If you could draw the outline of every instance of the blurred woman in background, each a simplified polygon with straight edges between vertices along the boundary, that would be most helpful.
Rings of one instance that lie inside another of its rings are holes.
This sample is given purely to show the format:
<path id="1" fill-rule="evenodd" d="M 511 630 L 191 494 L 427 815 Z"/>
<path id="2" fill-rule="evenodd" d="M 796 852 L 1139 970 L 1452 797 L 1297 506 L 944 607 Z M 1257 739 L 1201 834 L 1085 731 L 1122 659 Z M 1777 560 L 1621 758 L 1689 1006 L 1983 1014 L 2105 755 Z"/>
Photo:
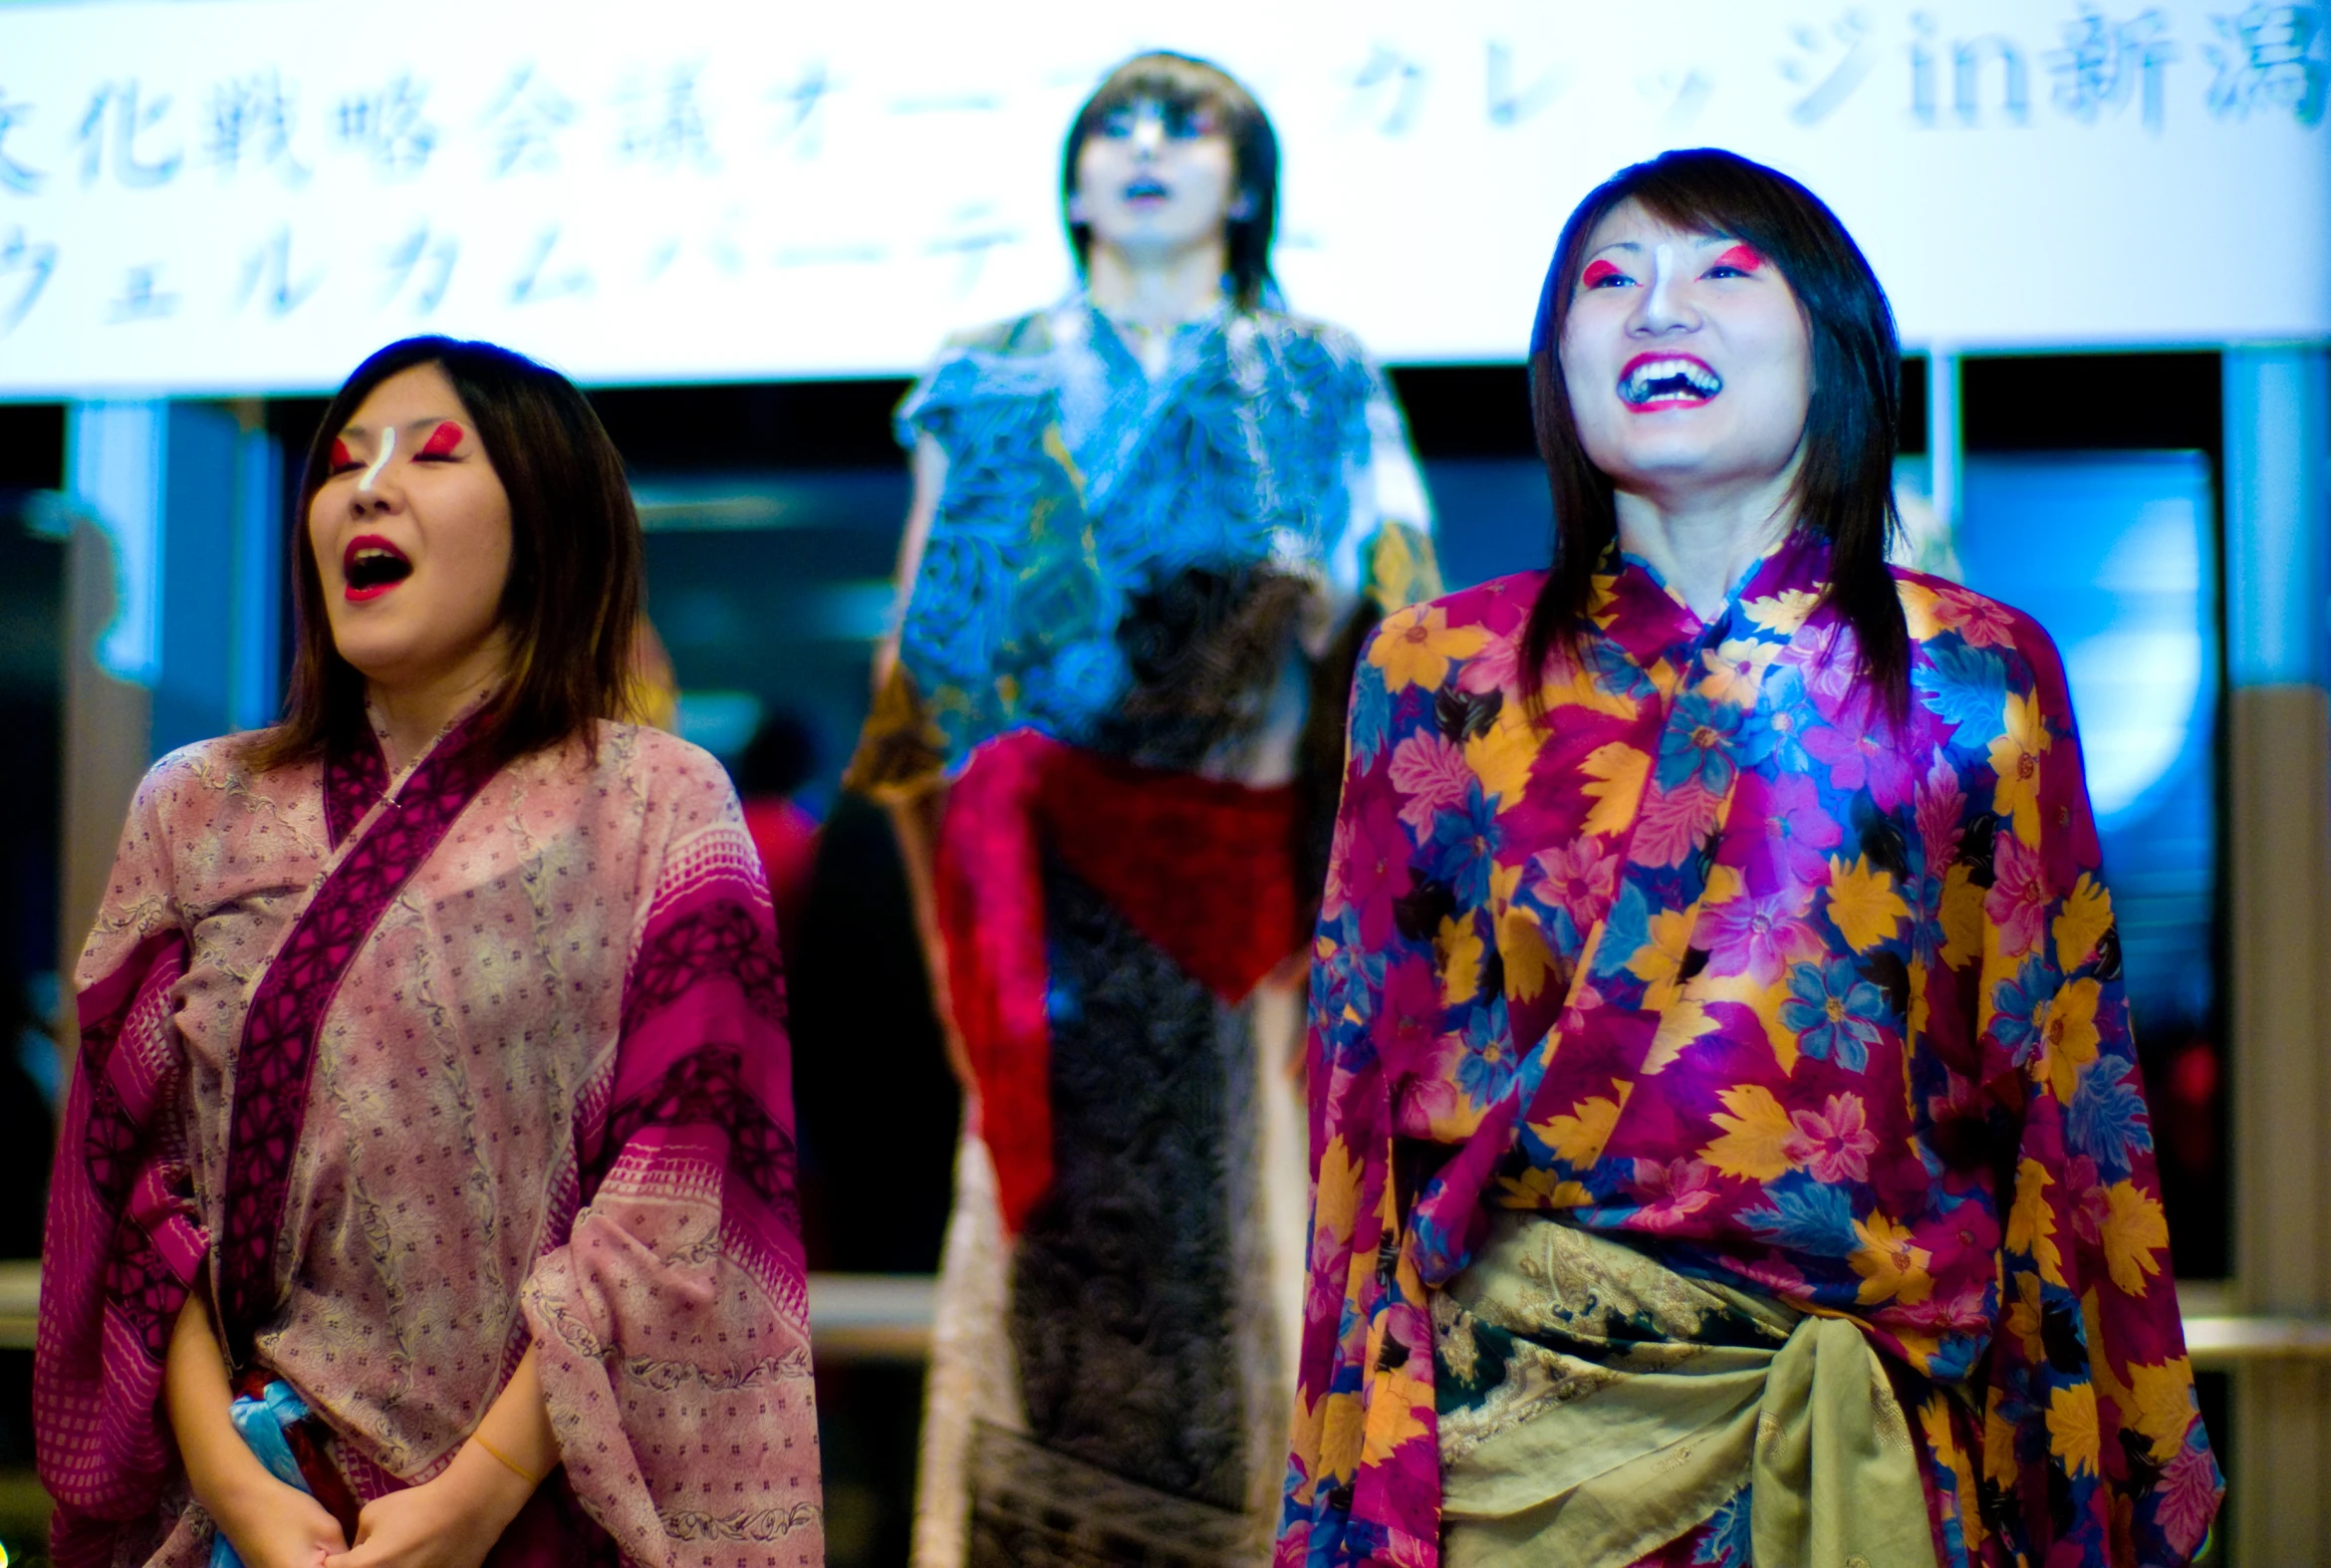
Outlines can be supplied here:
<path id="1" fill-rule="evenodd" d="M 1793 180 L 1725 152 L 1693 150 L 1628 168 L 1589 195 L 1562 231 L 1532 343 L 1533 407 L 1558 519 L 1554 564 L 1388 618 L 1362 657 L 1312 994 L 1318 1181 L 1282 1563 L 1774 1565 L 2176 1565 L 2202 1549 L 2221 1486 L 2195 1403 L 2113 922 L 2060 658 L 2029 617 L 1942 580 L 1887 566 L 1900 353 L 1884 293 L 1834 214 Z"/>
<path id="2" fill-rule="evenodd" d="M 710 755 L 623 716 L 641 596 L 643 542 L 620 460 L 582 395 L 559 376 L 494 346 L 416 338 L 368 359 L 332 402 L 308 458 L 294 549 L 300 638 L 286 721 L 270 730 L 191 745 L 154 765 L 137 794 L 78 979 L 82 1042 L 52 1188 L 35 1382 L 41 1476 L 59 1505 L 52 1550 L 60 1565 L 286 1568 L 607 1562 L 818 1565 L 824 1557 L 780 971 L 768 897 L 730 785 Z"/>
<path id="3" fill-rule="evenodd" d="M 1270 125 L 1247 91 L 1209 64 L 1160 53 L 1121 66 L 1079 112 L 1066 141 L 1061 194 L 1085 286 L 1063 303 L 956 341 L 899 410 L 917 485 L 901 564 L 904 614 L 849 782 L 894 806 L 967 1099 L 924 1431 L 915 1555 L 924 1568 L 1098 1550 L 1104 1537 L 1172 1549 L 1183 1562 L 1261 1559 L 1282 1465 L 1304 1200 L 1295 979 L 1330 814 L 1351 649 L 1376 616 L 1436 588 L 1424 494 L 1391 391 L 1348 335 L 1282 311 L 1269 275 L 1278 154 Z"/>

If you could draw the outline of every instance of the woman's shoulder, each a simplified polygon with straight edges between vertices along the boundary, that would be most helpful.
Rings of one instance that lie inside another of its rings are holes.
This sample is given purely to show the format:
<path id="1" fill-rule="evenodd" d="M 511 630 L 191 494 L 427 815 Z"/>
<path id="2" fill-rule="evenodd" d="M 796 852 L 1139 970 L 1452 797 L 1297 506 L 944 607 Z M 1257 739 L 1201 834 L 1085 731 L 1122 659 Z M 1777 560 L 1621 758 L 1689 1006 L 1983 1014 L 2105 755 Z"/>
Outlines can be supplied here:
<path id="1" fill-rule="evenodd" d="M 1500 642 L 1519 639 L 1546 574 L 1541 569 L 1501 576 L 1411 605 L 1387 615 L 1375 634 L 1377 638 L 1474 630 Z M 1451 656 L 1468 657 L 1469 653 Z"/>
<path id="2" fill-rule="evenodd" d="M 259 730 L 209 738 L 176 748 L 149 765 L 135 793 L 139 806 L 148 809 L 215 809 L 215 803 L 236 795 L 293 795 L 312 786 L 320 764 L 314 760 L 295 760 L 262 770 L 252 762 L 252 751 L 268 732 Z"/>
<path id="3" fill-rule="evenodd" d="M 569 748 L 569 756 L 588 754 L 584 765 L 606 785 L 621 785 L 626 794 L 651 803 L 735 811 L 735 789 L 722 763 L 705 748 L 651 725 L 601 719 L 597 723 L 588 748 L 576 743 Z"/>
<path id="4" fill-rule="evenodd" d="M 1310 352 L 1341 365 L 1357 369 L 1370 367 L 1373 363 L 1360 339 L 1351 330 L 1324 320 L 1296 314 L 1277 307 L 1265 306 L 1237 313 L 1232 319 L 1250 324 L 1257 335 L 1285 349 Z"/>
<path id="5" fill-rule="evenodd" d="M 962 361 L 1003 356 L 1034 356 L 1049 352 L 1072 334 L 1075 314 L 1067 304 L 1058 304 L 953 332 L 943 340 L 936 362 L 939 367 Z"/>
<path id="6" fill-rule="evenodd" d="M 2061 690 L 2063 680 L 2061 655 L 2049 634 L 2033 616 L 2002 601 L 1947 579 L 1898 566 L 1892 569 L 1917 658 L 1937 663 L 2005 661 L 2022 679 L 2015 684 L 2040 684 Z"/>

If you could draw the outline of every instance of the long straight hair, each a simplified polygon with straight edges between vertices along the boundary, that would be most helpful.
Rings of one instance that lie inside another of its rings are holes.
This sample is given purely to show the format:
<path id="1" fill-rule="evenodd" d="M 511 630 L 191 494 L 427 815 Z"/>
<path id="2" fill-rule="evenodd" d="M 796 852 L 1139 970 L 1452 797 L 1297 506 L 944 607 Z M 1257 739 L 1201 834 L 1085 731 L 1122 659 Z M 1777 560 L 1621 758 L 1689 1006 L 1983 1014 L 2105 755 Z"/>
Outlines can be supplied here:
<path id="1" fill-rule="evenodd" d="M 1900 420 L 1900 348 L 1892 310 L 1870 265 L 1835 214 L 1805 186 L 1775 170 L 1721 149 L 1675 150 L 1620 171 L 1580 202 L 1561 232 L 1543 294 L 1530 355 L 1531 401 L 1537 444 L 1547 470 L 1555 523 L 1552 565 L 1530 612 L 1521 653 L 1527 669 L 1541 670 L 1557 649 L 1575 649 L 1588 630 L 1594 573 L 1618 531 L 1613 481 L 1586 455 L 1559 356 L 1587 242 L 1606 215 L 1630 199 L 1675 228 L 1743 239 L 1775 265 L 1793 291 L 1809 330 L 1813 383 L 1793 502 L 1798 527 L 1829 541 L 1832 565 L 1823 603 L 1834 608 L 1855 633 L 1860 674 L 1898 719 L 1908 706 L 1909 633 L 1887 554 L 1899 520 L 1892 483 Z M 1537 709 L 1538 681 L 1527 682 Z"/>
<path id="2" fill-rule="evenodd" d="M 1172 52 L 1159 51 L 1136 56 L 1115 69 L 1080 109 L 1065 140 L 1061 184 L 1063 211 L 1080 274 L 1087 266 L 1091 247 L 1090 227 L 1065 216 L 1078 187 L 1077 163 L 1083 146 L 1112 113 L 1152 99 L 1173 112 L 1209 111 L 1218 117 L 1232 149 L 1234 191 L 1245 198 L 1245 214 L 1226 220 L 1228 274 L 1233 301 L 1242 311 L 1258 308 L 1271 281 L 1270 262 L 1277 199 L 1279 152 L 1277 139 L 1269 119 L 1251 93 L 1227 73 L 1208 62 Z"/>
<path id="3" fill-rule="evenodd" d="M 332 444 L 376 388 L 405 370 L 432 365 L 446 375 L 509 500 L 513 550 L 500 610 L 512 660 L 478 739 L 497 763 L 559 743 L 598 719 L 628 716 L 632 650 L 643 597 L 644 549 L 639 519 L 620 456 L 588 401 L 567 379 L 525 357 L 491 344 L 420 336 L 391 344 L 366 359 L 332 400 L 311 441 L 291 528 L 297 645 L 283 722 L 253 736 L 244 754 L 261 770 L 312 758 L 365 732 L 366 681 L 334 644 L 309 522 L 316 496 L 330 476 Z"/>

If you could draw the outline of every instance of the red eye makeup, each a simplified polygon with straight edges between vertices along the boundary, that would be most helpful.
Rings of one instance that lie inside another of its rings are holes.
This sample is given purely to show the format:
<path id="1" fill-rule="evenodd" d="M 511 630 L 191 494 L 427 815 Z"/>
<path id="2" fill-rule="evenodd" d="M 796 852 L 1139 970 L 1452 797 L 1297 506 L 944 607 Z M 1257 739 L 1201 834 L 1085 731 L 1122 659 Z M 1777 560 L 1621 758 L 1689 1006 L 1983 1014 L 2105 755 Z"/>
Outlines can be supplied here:
<path id="1" fill-rule="evenodd" d="M 337 472 L 345 468 L 356 466 L 356 461 L 351 450 L 344 439 L 336 438 L 331 449 L 327 471 Z"/>
<path id="2" fill-rule="evenodd" d="M 464 432 L 461 426 L 451 420 L 437 424 L 415 456 L 422 458 L 439 458 L 453 455 L 461 442 Z"/>
<path id="3" fill-rule="evenodd" d="M 1715 259 L 1713 266 L 1730 268 L 1745 273 L 1751 273 L 1762 269 L 1765 264 L 1763 256 L 1752 247 L 1744 243 L 1738 243 L 1731 246 Z"/>
<path id="4" fill-rule="evenodd" d="M 1581 278 L 1581 288 L 1593 288 L 1610 279 L 1623 276 L 1621 269 L 1608 259 L 1597 259 L 1587 266 Z"/>

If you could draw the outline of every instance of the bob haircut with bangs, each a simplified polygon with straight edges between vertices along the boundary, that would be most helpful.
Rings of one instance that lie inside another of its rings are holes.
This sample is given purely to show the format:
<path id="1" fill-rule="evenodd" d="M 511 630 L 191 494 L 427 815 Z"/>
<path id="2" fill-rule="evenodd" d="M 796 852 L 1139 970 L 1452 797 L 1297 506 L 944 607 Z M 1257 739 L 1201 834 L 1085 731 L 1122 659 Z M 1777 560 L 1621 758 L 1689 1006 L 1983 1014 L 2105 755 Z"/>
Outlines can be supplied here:
<path id="1" fill-rule="evenodd" d="M 1899 522 L 1892 483 L 1900 420 L 1900 348 L 1891 307 L 1868 262 L 1832 210 L 1797 180 L 1726 150 L 1676 150 L 1621 170 L 1583 199 L 1563 227 L 1542 298 L 1529 359 L 1534 433 L 1548 473 L 1555 521 L 1553 563 L 1531 609 L 1521 652 L 1525 668 L 1542 669 L 1557 647 L 1575 649 L 1587 630 L 1595 570 L 1618 531 L 1613 482 L 1588 457 L 1577 430 L 1558 353 L 1587 242 L 1604 217 L 1629 199 L 1676 228 L 1744 240 L 1777 266 L 1799 304 L 1809 335 L 1813 384 L 1794 494 L 1799 528 L 1812 531 L 1831 544 L 1831 580 L 1824 596 L 1856 634 L 1860 674 L 1898 720 L 1908 709 L 1909 633 L 1887 554 Z M 1535 682 L 1530 705 L 1542 713 Z"/>
<path id="2" fill-rule="evenodd" d="M 326 409 L 308 450 L 291 537 L 297 642 L 283 722 L 252 735 L 245 757 L 260 770 L 309 759 L 366 731 L 366 679 L 335 647 L 310 528 L 312 506 L 330 474 L 331 446 L 375 388 L 406 370 L 434 365 L 451 384 L 509 500 L 513 550 L 501 611 L 512 659 L 479 741 L 497 765 L 588 732 L 591 721 L 631 716 L 631 655 L 643 599 L 644 550 L 639 519 L 620 456 L 588 400 L 564 376 L 500 346 L 431 336 L 398 341 L 375 353 L 357 369 Z"/>
<path id="3" fill-rule="evenodd" d="M 1149 99 L 1176 112 L 1212 111 L 1232 147 L 1234 189 L 1246 199 L 1246 215 L 1227 219 L 1228 276 L 1234 304 L 1243 311 L 1258 308 L 1271 281 L 1269 257 L 1274 232 L 1279 155 L 1276 133 L 1259 104 L 1243 86 L 1216 66 L 1190 56 L 1162 51 L 1135 56 L 1114 70 L 1079 110 L 1065 141 L 1061 188 L 1064 216 L 1077 188 L 1080 150 L 1110 115 Z M 1090 226 L 1067 218 L 1069 236 L 1081 274 L 1087 268 L 1091 246 Z"/>

